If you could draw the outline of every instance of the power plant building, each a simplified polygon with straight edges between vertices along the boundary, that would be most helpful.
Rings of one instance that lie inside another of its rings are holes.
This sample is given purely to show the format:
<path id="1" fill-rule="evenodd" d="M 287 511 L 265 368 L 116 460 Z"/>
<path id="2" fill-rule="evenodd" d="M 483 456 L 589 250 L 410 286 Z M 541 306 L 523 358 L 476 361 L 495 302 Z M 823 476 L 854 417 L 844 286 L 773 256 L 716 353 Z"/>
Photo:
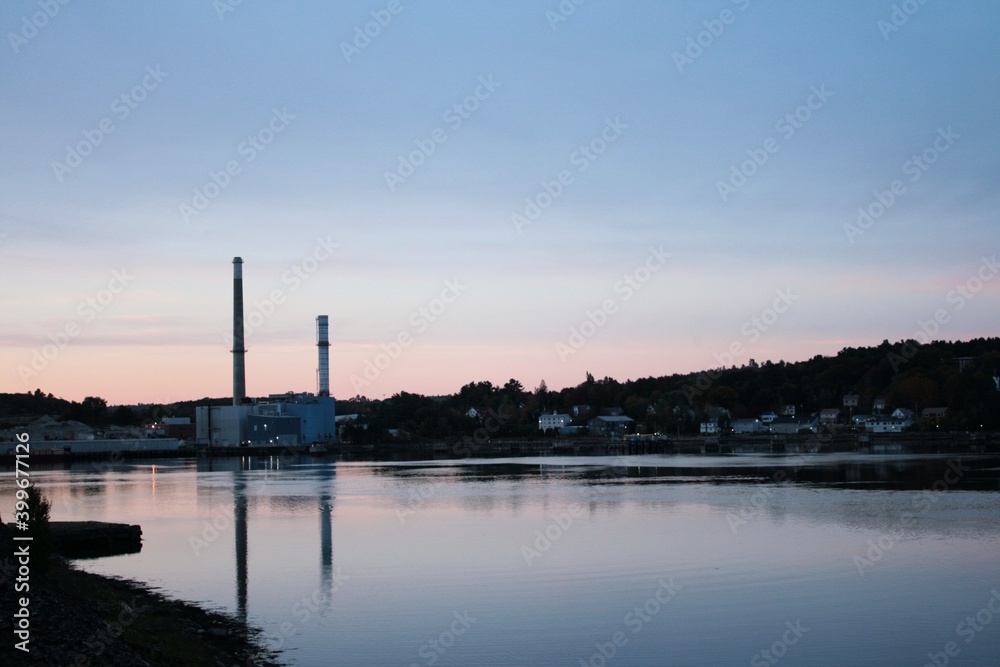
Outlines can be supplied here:
<path id="1" fill-rule="evenodd" d="M 198 444 L 219 447 L 234 447 L 246 445 L 309 445 L 336 441 L 337 434 L 335 400 L 329 394 L 329 355 L 328 316 L 322 315 L 316 318 L 318 357 L 318 395 L 306 393 L 273 394 L 262 400 L 247 399 L 245 395 L 245 353 L 243 329 L 243 306 L 242 259 L 237 257 L 233 259 L 234 269 L 233 328 L 233 405 L 215 406 L 200 406 L 196 408 L 196 440 Z"/>

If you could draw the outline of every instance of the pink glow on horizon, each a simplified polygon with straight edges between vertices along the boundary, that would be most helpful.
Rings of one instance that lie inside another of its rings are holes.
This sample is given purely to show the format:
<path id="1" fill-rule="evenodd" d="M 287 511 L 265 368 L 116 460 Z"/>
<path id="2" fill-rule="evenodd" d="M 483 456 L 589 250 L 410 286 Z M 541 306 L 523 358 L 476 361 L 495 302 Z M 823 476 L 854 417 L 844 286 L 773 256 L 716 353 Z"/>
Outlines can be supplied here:
<path id="1" fill-rule="evenodd" d="M 487 380 L 500 385 L 514 377 L 530 392 L 543 380 L 552 391 L 582 383 L 588 371 L 599 379 L 607 376 L 619 381 L 703 371 L 721 366 L 715 359 L 725 351 L 727 343 L 665 341 L 661 344 L 617 346 L 611 341 L 594 340 L 561 362 L 553 344 L 501 345 L 428 344 L 409 348 L 370 381 L 365 378 L 366 361 L 375 362 L 380 351 L 379 345 L 350 345 L 331 348 L 331 391 L 335 398 L 346 399 L 359 394 L 379 400 L 401 391 L 430 395 L 454 394 L 466 383 Z M 20 388 L 8 381 L 2 391 L 17 393 L 38 389 L 64 399 L 78 401 L 87 396 L 100 396 L 112 404 L 161 403 L 231 396 L 232 358 L 223 347 L 178 347 L 96 347 L 66 351 L 66 358 Z M 316 354 L 314 346 L 257 346 L 247 358 L 247 391 L 250 396 L 261 397 L 271 393 L 316 391 Z M 881 341 L 856 342 L 836 339 L 762 342 L 734 360 L 737 367 L 753 358 L 757 361 L 801 361 L 819 354 L 832 356 L 845 346 L 876 345 Z M 352 376 L 367 385 L 352 384 Z"/>

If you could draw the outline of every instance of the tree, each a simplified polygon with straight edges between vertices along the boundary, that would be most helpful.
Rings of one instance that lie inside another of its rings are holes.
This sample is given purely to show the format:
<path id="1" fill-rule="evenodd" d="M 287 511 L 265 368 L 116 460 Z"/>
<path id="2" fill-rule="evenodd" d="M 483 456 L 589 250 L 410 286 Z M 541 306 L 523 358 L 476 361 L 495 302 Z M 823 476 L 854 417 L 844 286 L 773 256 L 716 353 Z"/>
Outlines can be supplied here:
<path id="1" fill-rule="evenodd" d="M 31 563 L 42 575 L 48 570 L 53 546 L 50 524 L 50 515 L 51 503 L 42 494 L 33 483 L 25 489 L 18 489 L 19 507 L 22 491 L 24 496 L 25 510 L 28 516 L 26 533 L 32 538 Z"/>
<path id="2" fill-rule="evenodd" d="M 80 403 L 74 402 L 70 404 L 66 416 L 71 419 L 90 424 L 99 424 L 104 422 L 107 414 L 107 403 L 103 398 L 91 396 L 86 398 Z"/>
<path id="3" fill-rule="evenodd" d="M 502 392 L 506 394 L 516 401 L 524 391 L 522 383 L 515 379 L 511 378 L 502 388 Z"/>

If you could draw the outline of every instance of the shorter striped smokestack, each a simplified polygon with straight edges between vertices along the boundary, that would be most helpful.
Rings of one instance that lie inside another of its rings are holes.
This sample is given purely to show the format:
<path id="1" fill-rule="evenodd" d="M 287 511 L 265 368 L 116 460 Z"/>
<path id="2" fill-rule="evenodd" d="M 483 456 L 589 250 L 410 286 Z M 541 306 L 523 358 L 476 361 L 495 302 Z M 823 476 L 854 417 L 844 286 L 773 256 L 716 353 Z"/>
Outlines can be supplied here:
<path id="1" fill-rule="evenodd" d="M 327 315 L 321 315 L 316 317 L 318 357 L 318 396 L 330 396 L 329 379 L 329 328 Z"/>

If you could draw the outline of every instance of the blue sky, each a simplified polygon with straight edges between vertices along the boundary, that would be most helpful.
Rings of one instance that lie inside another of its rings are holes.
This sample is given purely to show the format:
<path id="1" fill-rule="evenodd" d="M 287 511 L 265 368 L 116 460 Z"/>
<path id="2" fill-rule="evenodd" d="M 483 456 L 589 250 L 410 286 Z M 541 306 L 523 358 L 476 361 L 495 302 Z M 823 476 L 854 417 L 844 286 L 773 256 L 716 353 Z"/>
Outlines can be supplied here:
<path id="1" fill-rule="evenodd" d="M 545 2 L 217 2 L 111 5 L 75 0 L 67 4 L 17 1 L 3 4 L 0 182 L 0 274 L 5 317 L 0 328 L 0 391 L 41 390 L 74 399 L 97 394 L 116 402 L 177 400 L 230 393 L 231 257 L 244 257 L 247 311 L 260 319 L 248 341 L 248 392 L 315 390 L 314 317 L 330 314 L 333 394 L 451 393 L 468 381 L 520 379 L 527 387 L 576 385 L 586 372 L 623 379 L 717 367 L 735 343 L 743 348 L 733 361 L 795 359 L 911 337 L 937 316 L 936 339 L 996 335 L 1000 280 L 994 280 L 998 214 L 999 7 L 990 2 L 924 3 L 608 2 Z M 545 206 L 530 224 L 516 224 L 531 202 Z M 858 227 L 858 208 L 880 214 Z"/>

